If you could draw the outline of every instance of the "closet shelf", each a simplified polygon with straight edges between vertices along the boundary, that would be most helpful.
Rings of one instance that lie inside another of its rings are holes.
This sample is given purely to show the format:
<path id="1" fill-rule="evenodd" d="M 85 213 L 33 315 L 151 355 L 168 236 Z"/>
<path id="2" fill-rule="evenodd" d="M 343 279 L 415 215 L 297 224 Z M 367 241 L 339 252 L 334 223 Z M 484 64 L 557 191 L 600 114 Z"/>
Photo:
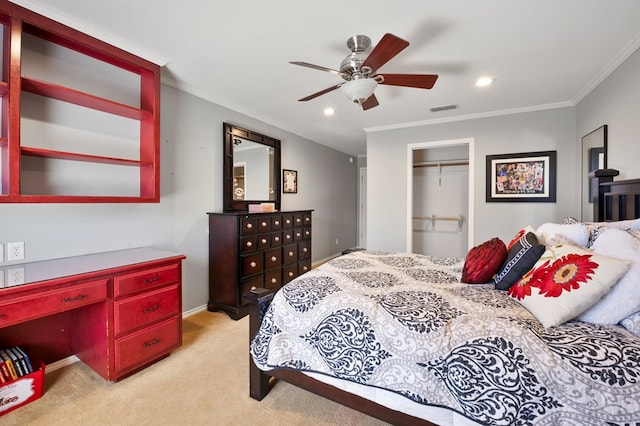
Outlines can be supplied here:
<path id="1" fill-rule="evenodd" d="M 152 117 L 151 112 L 102 98 L 66 87 L 27 77 L 22 77 L 22 90 L 38 95 L 44 96 L 73 104 L 132 119 L 141 120 Z"/>

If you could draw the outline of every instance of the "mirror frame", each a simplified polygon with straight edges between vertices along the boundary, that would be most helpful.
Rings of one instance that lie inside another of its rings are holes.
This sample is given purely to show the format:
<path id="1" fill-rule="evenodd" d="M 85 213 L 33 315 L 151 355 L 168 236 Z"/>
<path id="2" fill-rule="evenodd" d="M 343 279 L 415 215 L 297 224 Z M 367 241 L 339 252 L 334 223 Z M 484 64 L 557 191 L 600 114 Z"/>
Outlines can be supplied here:
<path id="1" fill-rule="evenodd" d="M 223 123 L 224 156 L 223 163 L 223 208 L 224 212 L 247 212 L 249 204 L 263 203 L 275 203 L 275 209 L 279 212 L 281 201 L 281 190 L 280 171 L 281 159 L 280 140 L 249 130 L 227 123 Z M 234 136 L 274 148 L 273 176 L 275 200 L 243 200 L 241 201 L 233 199 L 233 167 L 234 163 L 233 152 L 233 142 Z"/>
<path id="2" fill-rule="evenodd" d="M 592 163 L 597 159 L 594 156 L 601 152 L 603 153 L 603 165 L 602 169 L 608 169 L 608 125 L 604 124 L 585 135 L 581 138 L 581 180 L 582 184 L 581 193 L 581 220 L 586 221 L 592 221 L 593 205 L 593 182 L 589 174 L 595 170 L 592 168 L 596 166 Z"/>

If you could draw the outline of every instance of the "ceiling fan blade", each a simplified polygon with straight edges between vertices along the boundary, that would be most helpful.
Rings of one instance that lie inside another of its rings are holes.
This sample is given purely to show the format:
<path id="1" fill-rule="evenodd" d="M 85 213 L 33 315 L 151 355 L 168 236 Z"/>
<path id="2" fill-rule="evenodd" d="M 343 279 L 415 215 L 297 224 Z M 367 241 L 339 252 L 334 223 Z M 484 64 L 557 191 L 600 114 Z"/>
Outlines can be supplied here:
<path id="1" fill-rule="evenodd" d="M 386 33 L 382 38 L 362 64 L 362 67 L 369 66 L 374 72 L 385 64 L 408 46 L 410 43 L 392 34 Z"/>
<path id="2" fill-rule="evenodd" d="M 320 91 L 312 94 L 306 97 L 299 99 L 299 101 L 308 101 L 327 93 L 328 93 L 340 87 L 344 83 L 341 83 L 336 85 Z"/>
<path id="3" fill-rule="evenodd" d="M 377 106 L 379 105 L 379 103 L 374 93 L 370 97 L 361 104 L 363 110 L 367 110 Z"/>
<path id="4" fill-rule="evenodd" d="M 297 61 L 291 61 L 288 63 L 292 64 L 306 67 L 322 71 L 325 71 L 334 74 L 338 75 L 342 74 L 339 71 L 325 67 L 305 62 Z"/>
<path id="5" fill-rule="evenodd" d="M 428 89 L 431 89 L 434 85 L 439 75 L 425 74 L 379 74 L 375 77 L 382 77 L 382 79 L 378 79 L 380 84 Z"/>

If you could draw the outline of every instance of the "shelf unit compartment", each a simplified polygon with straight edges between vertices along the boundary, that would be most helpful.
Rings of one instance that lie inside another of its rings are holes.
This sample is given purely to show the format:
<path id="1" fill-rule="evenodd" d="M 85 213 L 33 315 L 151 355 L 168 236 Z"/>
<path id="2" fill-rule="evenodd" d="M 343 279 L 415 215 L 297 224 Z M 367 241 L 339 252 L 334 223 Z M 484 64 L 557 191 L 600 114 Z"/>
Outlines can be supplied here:
<path id="1" fill-rule="evenodd" d="M 51 84 L 54 87 L 61 87 L 64 91 L 84 93 L 116 103 L 124 104 L 136 109 L 140 108 L 141 75 L 83 54 L 29 33 L 30 26 L 25 24 L 22 40 L 21 74 L 24 79 L 33 80 Z"/>

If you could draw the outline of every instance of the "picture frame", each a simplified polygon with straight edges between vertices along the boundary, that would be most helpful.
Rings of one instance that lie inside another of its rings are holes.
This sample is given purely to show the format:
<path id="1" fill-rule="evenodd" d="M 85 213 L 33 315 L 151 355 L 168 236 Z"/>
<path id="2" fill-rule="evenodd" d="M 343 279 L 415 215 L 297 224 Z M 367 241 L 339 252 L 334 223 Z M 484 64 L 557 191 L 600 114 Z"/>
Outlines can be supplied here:
<path id="1" fill-rule="evenodd" d="M 288 169 L 283 169 L 283 183 L 282 187 L 283 189 L 283 193 L 297 193 L 298 188 L 297 171 Z"/>
<path id="2" fill-rule="evenodd" d="M 486 202 L 556 202 L 556 151 L 540 151 L 534 152 L 518 153 L 486 156 Z"/>

